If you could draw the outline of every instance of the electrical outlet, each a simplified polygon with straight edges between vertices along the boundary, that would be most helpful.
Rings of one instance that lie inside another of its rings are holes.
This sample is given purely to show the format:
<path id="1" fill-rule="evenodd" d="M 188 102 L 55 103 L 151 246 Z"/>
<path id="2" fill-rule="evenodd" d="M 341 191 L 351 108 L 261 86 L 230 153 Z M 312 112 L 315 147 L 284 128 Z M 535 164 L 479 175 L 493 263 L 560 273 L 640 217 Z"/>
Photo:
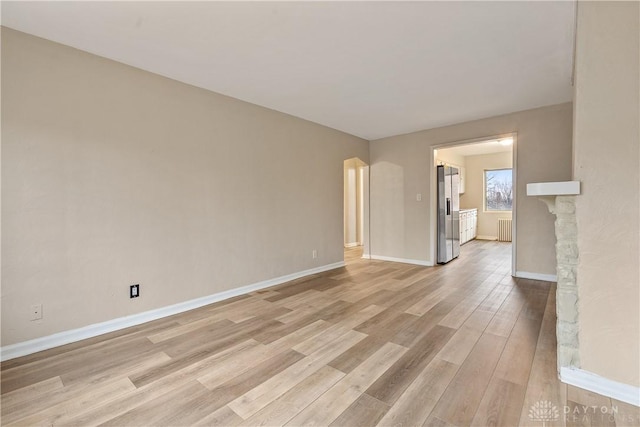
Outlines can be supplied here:
<path id="1" fill-rule="evenodd" d="M 135 298 L 139 297 L 139 284 L 135 284 L 130 286 L 130 298 Z"/>
<path id="2" fill-rule="evenodd" d="M 317 251 L 318 250 L 314 249 L 312 251 L 312 257 L 313 259 L 317 259 Z"/>
<path id="3" fill-rule="evenodd" d="M 417 193 L 416 196 L 416 201 L 422 201 L 422 197 L 421 193 Z"/>
<path id="4" fill-rule="evenodd" d="M 35 305 L 31 305 L 30 315 L 30 319 L 31 321 L 38 320 L 42 319 L 42 304 L 33 304 Z"/>

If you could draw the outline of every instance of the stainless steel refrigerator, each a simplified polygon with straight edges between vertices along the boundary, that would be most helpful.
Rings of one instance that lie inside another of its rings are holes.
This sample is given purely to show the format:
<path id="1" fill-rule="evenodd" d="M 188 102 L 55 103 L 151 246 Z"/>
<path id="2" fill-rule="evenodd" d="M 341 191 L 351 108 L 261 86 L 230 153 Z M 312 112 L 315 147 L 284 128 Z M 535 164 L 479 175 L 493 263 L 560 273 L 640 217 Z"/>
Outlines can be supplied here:
<path id="1" fill-rule="evenodd" d="M 459 172 L 457 168 L 439 165 L 437 168 L 437 205 L 438 209 L 437 228 L 438 235 L 437 242 L 437 264 L 444 264 L 458 257 L 460 252 L 459 231 Z"/>

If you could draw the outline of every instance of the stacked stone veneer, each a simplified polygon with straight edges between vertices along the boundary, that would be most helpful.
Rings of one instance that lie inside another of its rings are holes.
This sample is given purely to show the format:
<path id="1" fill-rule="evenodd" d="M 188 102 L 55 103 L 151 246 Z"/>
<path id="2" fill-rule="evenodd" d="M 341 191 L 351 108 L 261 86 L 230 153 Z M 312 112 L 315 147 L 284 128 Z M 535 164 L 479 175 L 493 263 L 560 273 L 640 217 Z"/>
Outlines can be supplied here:
<path id="1" fill-rule="evenodd" d="M 578 291 L 576 274 L 578 262 L 577 229 L 575 210 L 575 196 L 555 196 L 555 207 L 549 203 L 550 211 L 556 215 L 555 227 L 556 241 L 557 275 L 556 311 L 557 315 L 557 356 L 558 370 L 562 367 L 580 367 L 579 350 L 579 330 Z"/>

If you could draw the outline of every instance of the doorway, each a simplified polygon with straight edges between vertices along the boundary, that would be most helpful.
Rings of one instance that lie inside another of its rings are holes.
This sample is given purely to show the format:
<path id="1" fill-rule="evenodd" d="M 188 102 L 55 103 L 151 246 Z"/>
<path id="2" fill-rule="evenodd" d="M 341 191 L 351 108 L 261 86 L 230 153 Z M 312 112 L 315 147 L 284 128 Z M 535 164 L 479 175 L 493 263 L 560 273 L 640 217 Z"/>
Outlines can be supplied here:
<path id="1" fill-rule="evenodd" d="M 471 250 L 482 242 L 492 241 L 504 247 L 504 250 L 511 253 L 511 275 L 515 274 L 516 246 L 516 156 L 517 134 L 512 133 L 450 143 L 434 147 L 432 151 L 431 176 L 435 177 L 436 166 L 441 165 L 455 167 L 459 172 L 459 235 L 454 236 L 460 244 L 460 257 L 464 257 L 465 248 Z M 431 247 L 434 260 L 437 254 L 437 191 L 435 178 L 432 178 L 431 217 Z"/>
<path id="2" fill-rule="evenodd" d="M 368 180 L 369 176 L 368 171 L 368 165 L 359 158 L 355 157 L 344 161 L 344 233 L 344 246 L 347 251 L 348 248 L 351 256 L 355 253 L 362 257 L 368 257 Z"/>

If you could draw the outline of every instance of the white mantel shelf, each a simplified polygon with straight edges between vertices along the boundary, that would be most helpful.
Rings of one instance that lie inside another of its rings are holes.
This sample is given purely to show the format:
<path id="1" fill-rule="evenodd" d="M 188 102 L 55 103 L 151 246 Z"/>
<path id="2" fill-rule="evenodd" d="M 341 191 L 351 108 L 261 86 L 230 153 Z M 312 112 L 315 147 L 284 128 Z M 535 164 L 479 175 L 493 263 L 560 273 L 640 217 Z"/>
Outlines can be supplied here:
<path id="1" fill-rule="evenodd" d="M 527 184 L 527 196 L 546 196 L 569 195 L 576 195 L 580 194 L 580 181 L 565 181 L 563 182 L 551 182 L 531 183 Z"/>
<path id="2" fill-rule="evenodd" d="M 563 196 L 580 195 L 580 181 L 566 181 L 562 182 L 551 182 L 531 183 L 527 184 L 527 196 L 536 196 L 547 205 L 550 213 L 555 214 L 556 212 L 556 196 Z"/>

